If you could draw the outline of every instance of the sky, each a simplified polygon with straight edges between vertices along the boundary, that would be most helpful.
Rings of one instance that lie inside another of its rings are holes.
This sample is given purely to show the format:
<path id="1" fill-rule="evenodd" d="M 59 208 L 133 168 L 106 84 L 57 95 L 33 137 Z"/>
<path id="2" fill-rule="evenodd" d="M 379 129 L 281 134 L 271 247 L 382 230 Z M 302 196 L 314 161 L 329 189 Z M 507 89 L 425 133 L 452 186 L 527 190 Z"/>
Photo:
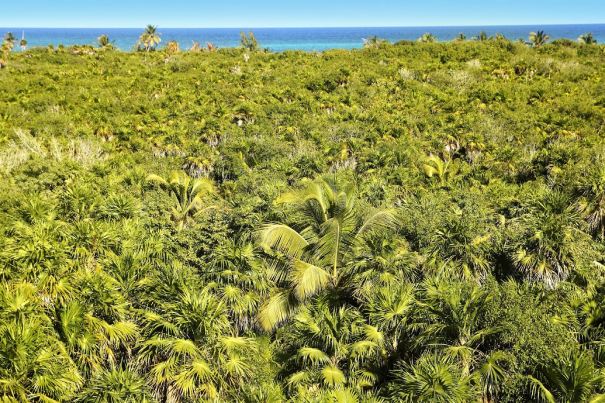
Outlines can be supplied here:
<path id="1" fill-rule="evenodd" d="M 568 0 L 415 0 L 219 0 L 176 0 L 166 1 L 146 0 L 5 0 L 0 8 L 0 27 L 47 27 L 118 28 L 141 27 L 152 24 L 167 28 L 258 27 L 343 27 L 416 26 L 512 25 L 605 23 L 605 0 L 585 0 L 581 2 Z"/>

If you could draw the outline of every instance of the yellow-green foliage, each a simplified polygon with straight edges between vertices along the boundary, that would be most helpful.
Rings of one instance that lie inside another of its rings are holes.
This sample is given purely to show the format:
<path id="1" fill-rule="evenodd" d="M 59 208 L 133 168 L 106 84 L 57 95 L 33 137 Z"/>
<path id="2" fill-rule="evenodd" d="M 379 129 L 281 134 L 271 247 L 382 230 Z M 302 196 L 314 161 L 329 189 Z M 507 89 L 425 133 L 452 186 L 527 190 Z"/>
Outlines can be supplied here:
<path id="1" fill-rule="evenodd" d="M 476 401 L 597 401 L 605 391 L 605 270 L 603 264 L 605 224 L 605 47 L 584 41 L 548 43 L 536 32 L 533 47 L 500 38 L 435 44 L 428 34 L 420 41 L 390 44 L 373 37 L 363 49 L 322 52 L 259 52 L 253 35 L 243 35 L 242 48 L 182 51 L 172 42 L 168 51 L 153 51 L 161 40 L 151 25 L 138 46 L 147 52 L 124 53 L 114 50 L 108 38 L 99 39 L 100 48 L 80 47 L 33 49 L 11 55 L 0 75 L 0 395 L 8 401 L 34 400 L 129 401 Z"/>

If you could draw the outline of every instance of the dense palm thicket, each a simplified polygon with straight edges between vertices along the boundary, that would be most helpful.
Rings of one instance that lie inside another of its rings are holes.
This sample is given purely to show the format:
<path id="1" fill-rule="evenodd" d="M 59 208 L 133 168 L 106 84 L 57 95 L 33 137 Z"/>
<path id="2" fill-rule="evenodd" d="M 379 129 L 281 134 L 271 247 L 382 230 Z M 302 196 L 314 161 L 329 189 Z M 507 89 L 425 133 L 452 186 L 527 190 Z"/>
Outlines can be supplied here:
<path id="1" fill-rule="evenodd" d="M 0 391 L 4 401 L 277 401 L 560 402 L 603 401 L 605 390 L 605 68 L 605 47 L 564 41 L 533 47 L 500 39 L 442 44 L 404 42 L 392 45 L 376 40 L 364 50 L 268 53 L 248 48 L 206 52 L 150 51 L 158 42 L 148 38 L 139 45 L 146 52 L 121 54 L 110 48 L 33 49 L 13 55 L 0 75 Z"/>

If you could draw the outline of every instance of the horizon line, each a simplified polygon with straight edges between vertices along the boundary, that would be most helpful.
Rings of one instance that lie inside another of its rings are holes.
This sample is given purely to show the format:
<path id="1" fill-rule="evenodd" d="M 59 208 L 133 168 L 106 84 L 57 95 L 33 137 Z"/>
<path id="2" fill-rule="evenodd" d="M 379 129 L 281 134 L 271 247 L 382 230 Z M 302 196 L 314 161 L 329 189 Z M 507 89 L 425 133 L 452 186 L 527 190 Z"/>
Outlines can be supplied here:
<path id="1" fill-rule="evenodd" d="M 605 25 L 605 22 L 595 22 L 591 23 L 547 23 L 515 24 L 491 24 L 437 25 L 391 25 L 363 26 L 359 25 L 311 26 L 232 26 L 185 27 L 163 27 L 163 29 L 320 29 L 343 28 L 464 28 L 487 27 L 521 27 L 544 26 L 570 26 Z M 0 26 L 1 29 L 143 29 L 146 27 L 136 26 L 125 26 L 121 27 L 115 26 L 99 27 L 65 26 Z"/>

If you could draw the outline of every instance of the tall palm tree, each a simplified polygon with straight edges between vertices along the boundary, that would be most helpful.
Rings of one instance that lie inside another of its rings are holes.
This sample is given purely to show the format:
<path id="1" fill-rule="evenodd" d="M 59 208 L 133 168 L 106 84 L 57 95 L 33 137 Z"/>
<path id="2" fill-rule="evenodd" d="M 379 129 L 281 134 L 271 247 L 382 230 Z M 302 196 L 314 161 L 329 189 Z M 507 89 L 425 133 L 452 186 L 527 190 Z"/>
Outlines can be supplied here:
<path id="1" fill-rule="evenodd" d="M 587 33 L 580 35 L 577 39 L 579 43 L 590 45 L 595 44 L 597 44 L 597 40 L 594 37 L 592 33 Z"/>
<path id="2" fill-rule="evenodd" d="M 366 208 L 360 206 L 352 186 L 339 186 L 336 181 L 319 179 L 308 183 L 300 190 L 284 194 L 277 199 L 275 203 L 294 206 L 298 212 L 298 221 L 294 227 L 284 224 L 268 224 L 263 227 L 259 235 L 261 245 L 269 255 L 275 259 L 275 278 L 278 286 L 274 293 L 263 305 L 259 317 L 261 325 L 268 330 L 273 329 L 276 325 L 289 317 L 299 303 L 308 299 L 327 289 L 335 290 L 335 294 L 354 288 L 355 266 L 351 264 L 355 248 L 362 244 L 370 234 L 394 227 L 395 219 L 392 211 Z"/>
<path id="3" fill-rule="evenodd" d="M 536 32 L 531 32 L 529 35 L 529 40 L 532 45 L 532 46 L 537 48 L 542 46 L 547 43 L 550 38 L 543 30 L 540 30 Z"/>
<path id="4" fill-rule="evenodd" d="M 138 48 L 144 50 L 148 52 L 155 49 L 160 42 L 161 44 L 161 39 L 160 35 L 157 31 L 157 26 L 151 25 L 147 25 L 144 32 L 141 35 L 137 43 Z"/>
<path id="5" fill-rule="evenodd" d="M 149 182 L 156 183 L 169 192 L 175 202 L 172 208 L 172 219 L 176 224 L 179 231 L 192 223 L 198 215 L 216 206 L 205 203 L 206 197 L 215 193 L 214 185 L 209 179 L 203 178 L 192 178 L 184 172 L 173 172 L 170 177 L 166 179 L 157 175 L 150 175 L 146 178 Z"/>

